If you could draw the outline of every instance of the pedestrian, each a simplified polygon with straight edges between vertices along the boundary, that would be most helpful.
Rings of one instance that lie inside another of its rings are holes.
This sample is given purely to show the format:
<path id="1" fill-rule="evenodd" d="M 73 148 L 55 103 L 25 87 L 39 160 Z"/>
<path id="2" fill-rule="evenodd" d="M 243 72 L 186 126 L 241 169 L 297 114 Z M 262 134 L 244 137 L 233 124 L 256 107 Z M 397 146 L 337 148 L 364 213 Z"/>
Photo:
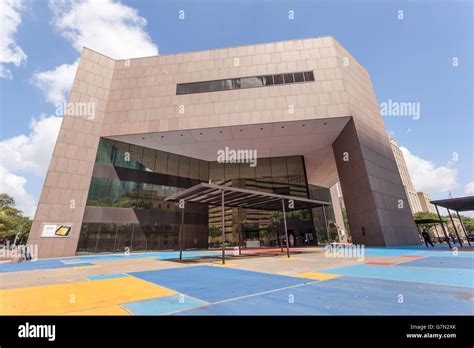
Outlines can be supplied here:
<path id="1" fill-rule="evenodd" d="M 434 246 L 434 245 L 431 240 L 431 238 L 427 231 L 425 229 L 422 233 L 422 236 L 424 240 L 426 247 L 427 245 L 427 248 L 429 243 L 433 248 Z"/>

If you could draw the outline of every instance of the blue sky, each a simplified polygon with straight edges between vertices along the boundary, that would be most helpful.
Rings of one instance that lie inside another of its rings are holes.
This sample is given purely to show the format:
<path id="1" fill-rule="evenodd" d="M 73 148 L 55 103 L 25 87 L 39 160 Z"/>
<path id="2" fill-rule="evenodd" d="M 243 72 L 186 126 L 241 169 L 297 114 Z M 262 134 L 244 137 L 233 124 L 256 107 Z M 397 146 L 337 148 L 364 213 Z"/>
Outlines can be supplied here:
<path id="1" fill-rule="evenodd" d="M 86 1 L 87 6 L 77 7 L 78 0 L 64 5 L 59 2 L 7 0 L 8 4 L 19 15 L 9 19 L 14 24 L 5 29 L 2 19 L 2 48 L 18 53 L 18 47 L 28 56 L 15 65 L 15 58 L 2 57 L 1 66 L 12 75 L 0 78 L 1 110 L 0 164 L 2 169 L 1 190 L 13 193 L 22 209 L 31 213 L 38 199 L 60 119 L 51 115 L 56 112 L 51 92 L 60 91 L 66 97 L 73 64 L 80 55 L 78 46 L 85 45 L 105 54 L 134 55 L 149 55 L 157 47 L 162 54 L 328 35 L 334 36 L 370 72 L 379 103 L 388 101 L 420 103 L 421 117 L 417 121 L 410 117 L 384 116 L 386 128 L 406 150 L 407 161 L 417 190 L 427 191 L 434 198 L 446 198 L 449 192 L 454 196 L 474 194 L 473 171 L 473 48 L 473 6 L 471 1 L 239 1 L 153 1 L 149 0 L 115 1 Z M 107 26 L 127 30 L 142 43 L 123 42 L 112 50 L 107 45 L 117 39 L 117 30 L 109 30 Z M 12 165 L 12 152 L 18 152 L 21 159 Z M 84 19 L 66 21 L 72 13 Z M 185 19 L 179 19 L 179 10 L 185 10 Z M 93 34 L 87 33 L 89 23 L 94 29 Z M 294 19 L 288 19 L 289 10 L 294 12 Z M 453 60 L 456 56 L 459 64 L 454 68 Z M 64 71 L 55 69 L 65 64 Z M 398 19 L 402 10 L 404 19 Z M 53 71 L 57 74 L 41 74 Z"/>

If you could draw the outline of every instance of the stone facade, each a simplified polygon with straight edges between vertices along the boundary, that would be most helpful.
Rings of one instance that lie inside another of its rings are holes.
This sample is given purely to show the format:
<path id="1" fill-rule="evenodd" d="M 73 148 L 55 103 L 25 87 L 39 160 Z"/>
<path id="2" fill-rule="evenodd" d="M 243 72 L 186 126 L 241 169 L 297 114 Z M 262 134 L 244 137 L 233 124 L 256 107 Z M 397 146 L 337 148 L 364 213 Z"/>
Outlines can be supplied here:
<path id="1" fill-rule="evenodd" d="M 99 139 L 105 137 L 160 149 L 163 134 L 174 137 L 183 144 L 189 143 L 192 150 L 197 141 L 194 131 L 234 128 L 244 126 L 248 129 L 285 123 L 294 124 L 321 120 L 321 128 L 313 140 L 322 144 L 311 153 L 302 153 L 302 148 L 295 148 L 292 154 L 305 155 L 309 180 L 321 186 L 330 187 L 340 180 L 348 215 L 353 242 L 369 245 L 406 245 L 418 243 L 418 236 L 408 203 L 401 208 L 399 202 L 407 200 L 368 72 L 332 37 L 306 39 L 124 60 L 114 60 L 85 48 L 82 54 L 68 103 L 93 102 L 96 106 L 95 118 L 66 115 L 63 121 L 29 238 L 29 243 L 39 243 L 40 258 L 74 255 L 76 248 Z M 297 72 L 314 71 L 315 82 L 206 93 L 176 95 L 176 84 L 241 77 Z M 40 238 L 43 223 L 73 223 L 72 236 L 68 238 Z M 324 137 L 324 126 L 330 126 L 345 121 L 334 138 Z M 281 146 L 288 156 L 289 143 Z M 177 152 L 186 146 L 174 145 Z M 271 154 L 279 155 L 278 149 Z"/>

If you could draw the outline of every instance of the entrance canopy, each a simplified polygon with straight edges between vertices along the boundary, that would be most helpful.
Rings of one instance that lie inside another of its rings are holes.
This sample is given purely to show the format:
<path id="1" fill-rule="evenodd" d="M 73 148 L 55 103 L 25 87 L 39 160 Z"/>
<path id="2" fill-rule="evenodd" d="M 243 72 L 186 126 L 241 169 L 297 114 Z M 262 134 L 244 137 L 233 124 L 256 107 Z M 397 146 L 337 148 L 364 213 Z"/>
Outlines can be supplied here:
<path id="1" fill-rule="evenodd" d="M 330 202 L 309 199 L 301 197 L 283 195 L 219 185 L 203 183 L 201 183 L 169 197 L 164 201 L 178 201 L 182 200 L 188 203 L 199 203 L 209 205 L 221 205 L 222 193 L 224 191 L 225 199 L 225 206 L 274 211 L 282 211 L 282 199 L 288 208 L 288 202 L 293 201 L 294 207 L 289 210 L 299 210 L 327 206 L 331 206 Z"/>
<path id="2" fill-rule="evenodd" d="M 465 211 L 474 211 L 474 196 L 467 196 L 465 197 L 451 198 L 447 199 L 431 201 L 430 203 L 434 204 L 436 210 L 443 230 L 448 242 L 448 244 L 451 248 L 451 245 L 443 224 L 441 222 L 441 216 L 438 209 L 438 206 L 446 208 L 453 227 L 458 239 L 458 241 L 461 247 L 463 246 L 462 241 L 460 237 L 455 223 L 452 217 L 450 210 L 455 211 L 465 236 L 467 243 L 471 246 L 467 233 L 466 229 L 459 213 Z"/>
<path id="3" fill-rule="evenodd" d="M 224 206 L 273 211 L 282 211 L 286 238 L 287 257 L 290 257 L 289 248 L 288 232 L 286 220 L 286 210 L 298 210 L 311 208 L 322 207 L 325 216 L 325 206 L 330 206 L 330 202 L 309 199 L 295 196 L 290 196 L 238 188 L 213 184 L 201 183 L 169 197 L 164 201 L 178 201 L 186 203 L 181 207 L 181 222 L 179 236 L 180 259 L 182 259 L 182 229 L 184 222 L 184 214 L 185 204 L 189 202 L 216 206 L 221 205 L 222 228 L 222 263 L 225 264 L 225 223 Z M 326 231 L 328 228 L 327 221 L 325 221 Z M 240 252 L 240 242 L 239 244 L 239 254 Z"/>
<path id="4" fill-rule="evenodd" d="M 474 196 L 468 196 L 464 197 L 454 198 L 439 200 L 431 201 L 431 203 L 436 205 L 439 206 L 459 212 L 468 211 L 473 211 L 474 209 Z"/>

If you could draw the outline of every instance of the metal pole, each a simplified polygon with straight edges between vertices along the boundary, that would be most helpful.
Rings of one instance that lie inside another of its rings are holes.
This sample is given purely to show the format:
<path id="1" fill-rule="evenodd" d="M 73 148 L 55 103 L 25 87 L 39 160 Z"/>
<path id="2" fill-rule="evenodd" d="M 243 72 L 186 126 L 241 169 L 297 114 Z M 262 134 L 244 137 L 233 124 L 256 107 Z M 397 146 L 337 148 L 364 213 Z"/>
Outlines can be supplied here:
<path id="1" fill-rule="evenodd" d="M 463 222 L 460 216 L 458 211 L 456 211 L 458 218 L 460 222 L 465 235 L 467 241 L 469 245 L 470 246 L 471 246 L 466 230 Z"/>
<path id="2" fill-rule="evenodd" d="M 452 247 L 450 243 L 449 238 L 450 237 L 448 237 L 442 220 L 438 209 L 438 207 L 436 204 L 434 205 L 437 212 L 437 214 L 439 218 L 439 220 L 441 224 L 442 229 L 448 244 L 451 249 Z"/>
<path id="3" fill-rule="evenodd" d="M 459 235 L 453 219 L 449 209 L 447 207 L 448 214 L 451 220 L 453 227 L 458 238 L 458 243 L 459 243 L 462 248 L 463 246 L 460 236 L 459 238 Z"/>
<path id="4" fill-rule="evenodd" d="M 283 246 L 282 241 L 280 237 L 280 233 L 279 228 L 281 227 L 281 223 L 279 223 L 279 225 L 277 229 L 277 233 L 278 245 L 281 249 L 282 254 L 283 252 Z"/>
<path id="5" fill-rule="evenodd" d="M 289 242 L 287 226 L 286 218 L 285 203 L 283 198 L 282 197 L 282 202 L 283 216 L 285 232 L 286 240 L 287 251 L 287 255 L 288 259 L 290 257 L 289 248 Z"/>
<path id="6" fill-rule="evenodd" d="M 325 211 L 325 206 L 324 203 L 322 207 L 323 209 L 323 215 L 325 224 L 325 228 L 327 233 L 328 244 L 330 243 L 330 239 L 329 230 L 328 226 L 327 219 Z"/>
<path id="7" fill-rule="evenodd" d="M 238 223 L 239 223 L 238 237 L 239 257 L 241 254 L 241 245 L 242 241 L 241 234 L 242 227 L 241 220 L 241 213 L 242 208 L 237 208 L 239 213 L 238 214 L 238 219 L 239 219 Z"/>
<path id="8" fill-rule="evenodd" d="M 224 190 L 221 190 L 221 204 L 222 222 L 222 264 L 225 264 L 225 223 L 224 204 Z"/>
<path id="9" fill-rule="evenodd" d="M 279 229 L 280 225 L 277 230 L 277 234 L 278 244 L 280 247 L 281 248 L 281 252 L 283 252 L 283 247 L 282 242 L 280 236 Z"/>
<path id="10" fill-rule="evenodd" d="M 181 207 L 181 222 L 179 230 L 179 242 L 180 256 L 180 260 L 182 260 L 182 240 L 184 220 L 184 205 L 182 209 Z"/>

